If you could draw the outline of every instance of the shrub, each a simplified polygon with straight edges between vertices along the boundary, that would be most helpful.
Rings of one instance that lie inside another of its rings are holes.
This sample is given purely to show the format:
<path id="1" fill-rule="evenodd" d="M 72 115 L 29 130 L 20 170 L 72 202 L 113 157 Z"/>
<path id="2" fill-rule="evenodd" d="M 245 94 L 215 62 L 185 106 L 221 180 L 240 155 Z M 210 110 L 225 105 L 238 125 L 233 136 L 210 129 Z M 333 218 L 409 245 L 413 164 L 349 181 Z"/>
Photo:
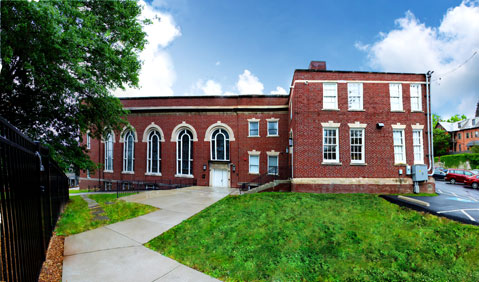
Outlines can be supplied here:
<path id="1" fill-rule="evenodd" d="M 441 156 L 440 158 L 441 162 L 443 162 L 447 168 L 455 168 L 459 167 L 460 164 L 465 164 L 463 163 L 469 162 L 470 165 L 472 169 L 474 169 L 479 168 L 479 153 L 471 154 L 463 154 L 451 155 Z"/>

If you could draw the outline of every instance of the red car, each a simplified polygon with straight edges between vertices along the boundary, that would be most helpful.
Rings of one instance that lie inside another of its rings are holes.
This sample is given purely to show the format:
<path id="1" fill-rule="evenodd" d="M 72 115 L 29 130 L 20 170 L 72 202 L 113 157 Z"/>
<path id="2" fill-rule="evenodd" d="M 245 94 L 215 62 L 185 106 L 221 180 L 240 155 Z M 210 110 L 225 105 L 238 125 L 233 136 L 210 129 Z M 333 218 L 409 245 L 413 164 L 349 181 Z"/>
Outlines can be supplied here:
<path id="1" fill-rule="evenodd" d="M 465 183 L 467 177 L 475 175 L 474 174 L 474 173 L 468 170 L 460 169 L 449 169 L 444 179 L 445 181 L 449 181 L 451 184 L 455 184 L 456 182 Z"/>
<path id="2" fill-rule="evenodd" d="M 478 189 L 479 187 L 479 175 L 474 175 L 466 178 L 465 185 L 468 186 L 472 186 L 473 189 Z"/>

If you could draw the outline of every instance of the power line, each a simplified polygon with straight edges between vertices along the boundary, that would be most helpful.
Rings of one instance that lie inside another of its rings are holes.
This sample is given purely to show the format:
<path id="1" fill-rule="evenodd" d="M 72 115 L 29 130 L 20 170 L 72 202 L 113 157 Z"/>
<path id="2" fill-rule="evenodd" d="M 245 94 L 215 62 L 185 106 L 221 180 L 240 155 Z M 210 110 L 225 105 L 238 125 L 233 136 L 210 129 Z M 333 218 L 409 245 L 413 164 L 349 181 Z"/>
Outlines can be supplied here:
<path id="1" fill-rule="evenodd" d="M 457 67 L 447 72 L 441 74 L 435 79 L 431 81 L 434 81 L 441 80 L 443 76 L 445 76 L 456 71 L 469 62 L 477 53 L 477 51 L 475 51 L 468 59 L 461 64 L 457 66 Z"/>

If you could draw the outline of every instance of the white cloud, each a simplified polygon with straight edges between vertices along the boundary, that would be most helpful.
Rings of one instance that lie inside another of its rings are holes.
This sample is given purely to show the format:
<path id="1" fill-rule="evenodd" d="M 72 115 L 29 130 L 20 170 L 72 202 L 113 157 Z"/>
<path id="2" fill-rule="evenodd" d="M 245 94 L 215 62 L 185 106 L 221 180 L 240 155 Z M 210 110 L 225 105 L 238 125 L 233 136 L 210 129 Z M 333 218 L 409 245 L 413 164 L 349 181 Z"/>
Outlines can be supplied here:
<path id="1" fill-rule="evenodd" d="M 430 70 L 434 70 L 432 89 L 432 105 L 433 111 L 445 117 L 458 113 L 472 117 L 479 96 L 479 1 L 464 1 L 459 6 L 452 8 L 447 11 L 438 27 L 427 26 L 419 21 L 411 11 L 406 12 L 405 16 L 395 21 L 397 28 L 388 32 L 379 34 L 380 39 L 372 44 L 365 44 L 358 42 L 354 45 L 357 49 L 367 52 L 369 66 L 383 71 L 400 72 L 413 72 L 424 73 Z M 474 52 L 478 52 L 470 61 L 459 68 L 456 68 L 469 58 Z"/>
<path id="2" fill-rule="evenodd" d="M 222 63 L 219 61 L 218 61 L 214 64 L 217 66 L 218 66 Z"/>
<path id="3" fill-rule="evenodd" d="M 262 94 L 264 89 L 264 88 L 263 84 L 259 81 L 258 77 L 254 76 L 249 70 L 245 69 L 243 73 L 239 75 L 238 80 L 237 84 L 236 82 L 236 87 L 240 94 Z"/>
<path id="4" fill-rule="evenodd" d="M 278 87 L 277 85 L 276 90 L 271 91 L 271 94 L 287 94 L 286 90 L 283 88 L 279 86 Z"/>
<path id="5" fill-rule="evenodd" d="M 140 55 L 140 59 L 144 62 L 139 77 L 139 89 L 128 88 L 124 91 L 119 89 L 114 92 L 115 95 L 120 97 L 129 96 L 159 96 L 174 95 L 172 87 L 176 79 L 176 75 L 170 55 L 164 49 L 181 34 L 180 28 L 176 24 L 173 18 L 170 14 L 157 11 L 151 6 L 142 1 L 138 1 L 140 5 L 144 6 L 142 13 L 142 18 L 147 18 L 152 19 L 153 23 L 145 27 L 144 30 L 147 34 L 147 38 L 148 42 L 144 49 Z M 160 6 L 161 1 L 154 5 Z"/>
<path id="6" fill-rule="evenodd" d="M 213 80 L 209 80 L 205 82 L 201 80 L 199 80 L 196 84 L 193 91 L 196 92 L 199 90 L 202 92 L 199 94 L 210 95 L 222 95 L 223 93 L 221 84 Z"/>

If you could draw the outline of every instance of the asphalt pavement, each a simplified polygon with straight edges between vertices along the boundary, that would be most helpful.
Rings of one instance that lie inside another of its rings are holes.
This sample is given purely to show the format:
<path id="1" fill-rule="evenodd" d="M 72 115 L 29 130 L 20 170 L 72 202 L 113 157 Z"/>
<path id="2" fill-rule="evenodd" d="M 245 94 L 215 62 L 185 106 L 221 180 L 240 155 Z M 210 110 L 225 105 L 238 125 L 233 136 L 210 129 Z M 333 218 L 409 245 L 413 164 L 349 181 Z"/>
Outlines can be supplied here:
<path id="1" fill-rule="evenodd" d="M 458 221 L 469 224 L 479 225 L 479 190 L 472 189 L 471 187 L 466 187 L 462 184 L 452 184 L 442 181 L 436 181 L 436 191 L 438 196 L 431 197 L 425 196 L 413 196 L 407 197 L 412 198 L 428 203 L 429 206 L 412 202 L 399 198 L 396 196 L 385 196 L 385 198 L 395 203 L 415 209 L 446 217 Z"/>

